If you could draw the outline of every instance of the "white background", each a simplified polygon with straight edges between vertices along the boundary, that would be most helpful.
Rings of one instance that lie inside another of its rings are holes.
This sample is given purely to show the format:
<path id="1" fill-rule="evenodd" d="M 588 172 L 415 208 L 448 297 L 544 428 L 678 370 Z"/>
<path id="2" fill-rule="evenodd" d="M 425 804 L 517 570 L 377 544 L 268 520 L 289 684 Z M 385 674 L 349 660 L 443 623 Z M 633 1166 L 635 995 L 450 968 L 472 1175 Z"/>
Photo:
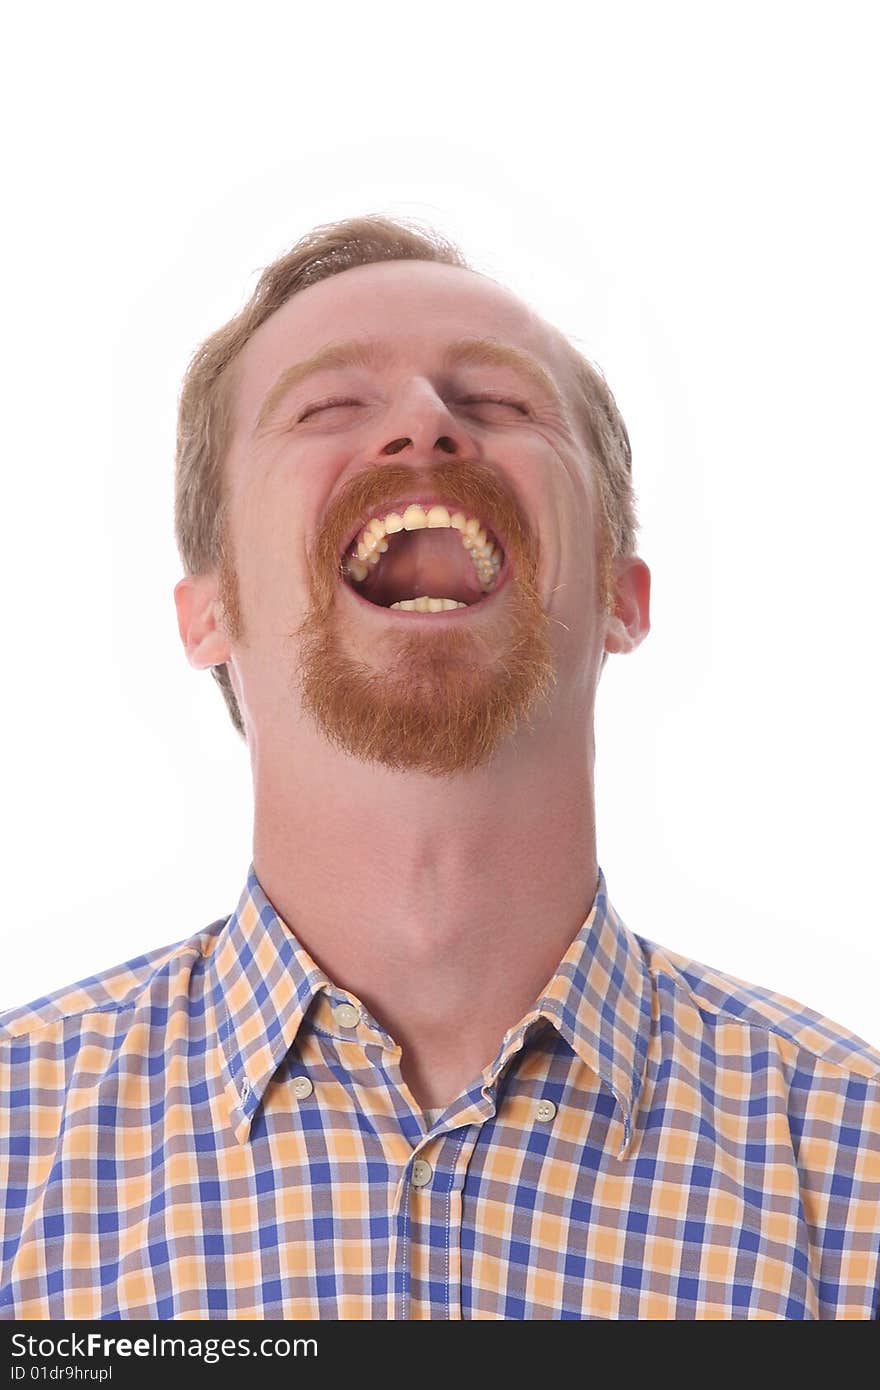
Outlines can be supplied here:
<path id="1" fill-rule="evenodd" d="M 317 223 L 371 211 L 414 218 L 446 232 L 472 261 L 558 324 L 606 374 L 632 435 L 643 555 L 653 571 L 652 632 L 637 653 L 608 661 L 597 704 L 598 851 L 613 903 L 634 931 L 704 962 L 793 996 L 880 1045 L 876 787 L 878 423 L 877 44 L 871 3 L 620 3 L 285 4 L 40 5 L 8 22 L 4 77 L 3 374 L 4 810 L 1 1004 L 8 1006 L 198 930 L 234 909 L 251 856 L 250 764 L 210 674 L 189 668 L 177 633 L 172 588 L 182 573 L 173 538 L 173 453 L 177 389 L 194 346 L 242 307 L 262 268 Z"/>

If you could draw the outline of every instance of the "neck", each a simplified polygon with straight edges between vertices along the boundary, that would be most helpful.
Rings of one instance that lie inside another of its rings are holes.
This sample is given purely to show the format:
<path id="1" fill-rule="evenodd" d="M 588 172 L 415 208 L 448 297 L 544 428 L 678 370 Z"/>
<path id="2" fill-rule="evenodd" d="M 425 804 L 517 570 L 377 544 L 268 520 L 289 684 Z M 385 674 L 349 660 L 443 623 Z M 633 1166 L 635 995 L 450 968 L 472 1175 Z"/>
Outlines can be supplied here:
<path id="1" fill-rule="evenodd" d="M 447 1104 L 491 1062 L 503 1038 L 539 996 L 592 907 L 597 881 L 592 742 L 581 725 L 569 738 L 518 740 L 483 769 L 446 779 L 391 771 L 351 759 L 316 741 L 289 758 L 252 749 L 255 787 L 254 867 L 267 896 L 304 947 L 335 984 L 353 992 L 400 1046 L 402 1075 L 417 1103 L 426 1108 Z"/>

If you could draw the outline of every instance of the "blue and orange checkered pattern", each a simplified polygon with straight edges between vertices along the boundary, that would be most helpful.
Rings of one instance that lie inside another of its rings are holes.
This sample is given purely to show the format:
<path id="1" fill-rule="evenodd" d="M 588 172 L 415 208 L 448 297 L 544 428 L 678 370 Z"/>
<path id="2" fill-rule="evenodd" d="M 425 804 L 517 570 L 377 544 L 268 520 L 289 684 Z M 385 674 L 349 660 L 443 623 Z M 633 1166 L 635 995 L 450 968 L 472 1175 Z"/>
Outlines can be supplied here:
<path id="1" fill-rule="evenodd" d="M 629 931 L 609 903 L 601 869 L 593 908 L 546 989 L 467 1092 L 427 1122 L 401 1076 L 399 1048 L 356 997 L 327 979 L 268 901 L 251 866 L 236 912 L 200 934 L 2 1015 L 2 1195 L 4 1207 L 0 1309 L 7 1319 L 876 1319 L 880 1281 L 880 1055 L 860 1040 L 793 1002 L 674 955 Z"/>

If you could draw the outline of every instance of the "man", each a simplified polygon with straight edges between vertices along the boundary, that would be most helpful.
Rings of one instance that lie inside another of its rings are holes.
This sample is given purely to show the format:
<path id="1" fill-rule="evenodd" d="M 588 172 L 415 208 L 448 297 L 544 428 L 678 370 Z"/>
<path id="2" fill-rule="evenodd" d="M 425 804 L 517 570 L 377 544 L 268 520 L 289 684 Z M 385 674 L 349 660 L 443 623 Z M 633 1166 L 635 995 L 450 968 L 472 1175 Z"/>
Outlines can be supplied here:
<path id="1" fill-rule="evenodd" d="M 194 355 L 180 400 L 176 526 L 186 574 L 175 589 L 179 630 L 192 666 L 213 671 L 252 759 L 255 802 L 253 860 L 235 913 L 187 939 L 5 1016 L 8 1176 L 2 1295 L 7 1317 L 450 1319 L 874 1318 L 880 1277 L 880 1055 L 800 1005 L 669 953 L 628 929 L 614 911 L 595 852 L 593 714 L 596 688 L 607 654 L 633 651 L 649 631 L 649 570 L 637 553 L 628 436 L 607 385 L 563 337 L 507 290 L 471 269 L 443 238 L 378 217 L 318 227 L 264 273 L 248 306 Z"/>

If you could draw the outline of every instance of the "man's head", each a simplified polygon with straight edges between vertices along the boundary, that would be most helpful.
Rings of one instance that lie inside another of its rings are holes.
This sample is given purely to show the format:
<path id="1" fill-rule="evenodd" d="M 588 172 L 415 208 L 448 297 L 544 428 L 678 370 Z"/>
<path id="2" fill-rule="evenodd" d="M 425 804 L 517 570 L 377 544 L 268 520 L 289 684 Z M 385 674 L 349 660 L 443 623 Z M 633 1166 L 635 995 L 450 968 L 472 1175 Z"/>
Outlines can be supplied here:
<path id="1" fill-rule="evenodd" d="M 292 697 L 328 740 L 357 758 L 444 775 L 478 766 L 548 697 L 563 668 L 567 687 L 594 685 L 608 650 L 630 649 L 647 631 L 647 569 L 634 556 L 635 520 L 627 432 L 604 380 L 567 341 L 506 289 L 470 269 L 451 244 L 382 218 L 362 218 L 318 229 L 265 271 L 246 309 L 197 350 L 180 397 L 175 528 L 188 578 L 175 589 L 180 630 L 193 664 L 212 667 L 238 731 L 250 739 L 267 722 L 277 728 Z M 411 531 L 395 521 L 410 501 L 445 503 L 453 523 Z M 389 605 L 418 592 L 465 600 L 470 607 L 424 617 Z M 364 527 L 391 514 L 378 559 L 364 554 Z M 477 519 L 497 548 L 472 558 L 466 518 Z M 303 375 L 302 363 L 323 353 L 322 370 Z"/>

